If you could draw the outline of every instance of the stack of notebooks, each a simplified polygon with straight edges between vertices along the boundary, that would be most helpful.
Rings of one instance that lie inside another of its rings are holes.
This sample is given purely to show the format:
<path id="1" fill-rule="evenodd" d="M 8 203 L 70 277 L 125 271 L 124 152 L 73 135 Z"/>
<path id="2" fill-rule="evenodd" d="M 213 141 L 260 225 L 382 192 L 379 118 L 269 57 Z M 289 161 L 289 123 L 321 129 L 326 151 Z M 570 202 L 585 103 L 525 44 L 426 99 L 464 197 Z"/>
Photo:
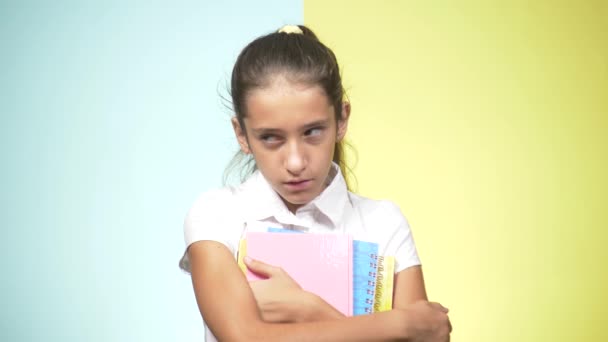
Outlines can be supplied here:
<path id="1" fill-rule="evenodd" d="M 239 245 L 238 260 L 239 265 L 250 281 L 263 279 L 248 270 L 243 261 L 244 255 L 282 268 L 305 290 L 316 294 L 347 316 L 369 314 L 392 309 L 394 273 L 394 256 L 378 256 L 378 247 L 376 243 L 354 240 L 348 235 L 326 234 L 305 234 L 289 230 L 269 228 L 268 232 L 248 232 Z"/>

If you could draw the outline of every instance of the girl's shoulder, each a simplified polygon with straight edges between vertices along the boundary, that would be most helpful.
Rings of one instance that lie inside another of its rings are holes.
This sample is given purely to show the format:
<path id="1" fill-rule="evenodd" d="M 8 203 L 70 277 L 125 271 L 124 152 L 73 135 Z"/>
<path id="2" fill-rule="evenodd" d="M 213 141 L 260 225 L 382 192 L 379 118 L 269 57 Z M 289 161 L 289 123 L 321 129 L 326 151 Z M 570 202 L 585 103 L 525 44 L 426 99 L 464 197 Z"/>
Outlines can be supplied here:
<path id="1" fill-rule="evenodd" d="M 360 217 L 361 225 L 361 239 L 378 243 L 380 255 L 390 255 L 395 257 L 395 268 L 396 272 L 400 271 L 408 267 L 421 264 L 418 256 L 409 223 L 399 206 L 393 201 L 384 199 L 378 200 L 365 197 L 355 194 L 349 193 L 350 200 L 356 214 L 352 216 Z"/>
<path id="2" fill-rule="evenodd" d="M 394 201 L 385 199 L 374 199 L 350 192 L 348 192 L 350 202 L 355 210 L 363 213 L 367 216 L 378 216 L 387 219 L 387 218 L 404 219 L 404 216 L 399 206 Z"/>
<path id="3" fill-rule="evenodd" d="M 186 245 L 186 250 L 192 243 L 203 240 L 217 241 L 223 244 L 232 252 L 236 251 L 242 228 L 242 210 L 239 209 L 238 193 L 238 189 L 234 187 L 224 187 L 205 191 L 198 195 L 198 196 L 188 211 L 183 224 L 184 234 L 184 238 Z M 188 272 L 190 271 L 190 266 L 188 254 L 185 251 L 180 261 L 180 268 Z"/>

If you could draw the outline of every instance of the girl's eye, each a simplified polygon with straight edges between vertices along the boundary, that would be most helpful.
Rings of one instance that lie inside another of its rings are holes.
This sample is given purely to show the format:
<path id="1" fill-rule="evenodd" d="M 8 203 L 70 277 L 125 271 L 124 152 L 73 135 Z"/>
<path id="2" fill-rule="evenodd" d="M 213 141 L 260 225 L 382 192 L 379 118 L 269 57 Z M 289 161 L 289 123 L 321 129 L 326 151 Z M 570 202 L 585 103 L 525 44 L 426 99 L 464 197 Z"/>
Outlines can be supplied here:
<path id="1" fill-rule="evenodd" d="M 263 135 L 265 136 L 261 136 L 260 139 L 266 142 L 275 140 L 276 138 L 276 137 L 269 135 Z"/>
<path id="2" fill-rule="evenodd" d="M 320 136 L 323 130 L 321 127 L 315 127 L 317 128 L 312 128 L 306 131 L 305 134 L 307 136 L 312 137 L 316 137 Z"/>
<path id="3" fill-rule="evenodd" d="M 278 136 L 274 135 L 262 135 L 261 137 L 260 135 L 260 140 L 266 144 L 275 144 L 279 142 L 280 140 Z"/>

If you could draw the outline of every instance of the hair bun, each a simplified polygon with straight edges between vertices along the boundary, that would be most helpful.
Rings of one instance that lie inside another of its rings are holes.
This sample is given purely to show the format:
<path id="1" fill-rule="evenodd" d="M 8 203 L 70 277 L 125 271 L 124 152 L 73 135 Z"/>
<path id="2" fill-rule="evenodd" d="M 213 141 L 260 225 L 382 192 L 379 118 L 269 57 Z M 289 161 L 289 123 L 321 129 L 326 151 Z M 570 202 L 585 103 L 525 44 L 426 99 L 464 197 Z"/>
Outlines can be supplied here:
<path id="1" fill-rule="evenodd" d="M 298 26 L 296 25 L 285 25 L 277 31 L 278 33 L 295 34 L 304 34 L 303 30 Z"/>

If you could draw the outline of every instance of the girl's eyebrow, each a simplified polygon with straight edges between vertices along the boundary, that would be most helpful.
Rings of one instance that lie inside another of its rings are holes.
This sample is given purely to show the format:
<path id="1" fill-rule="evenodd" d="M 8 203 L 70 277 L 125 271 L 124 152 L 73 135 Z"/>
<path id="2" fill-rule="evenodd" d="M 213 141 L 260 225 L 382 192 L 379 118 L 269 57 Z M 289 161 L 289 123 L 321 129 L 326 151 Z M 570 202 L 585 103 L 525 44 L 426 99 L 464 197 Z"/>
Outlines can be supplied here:
<path id="1" fill-rule="evenodd" d="M 314 127 L 321 126 L 329 124 L 327 123 L 332 119 L 320 119 L 322 120 L 317 120 L 306 124 L 302 126 L 301 126 L 299 130 L 304 131 Z M 269 128 L 262 127 L 258 128 L 252 128 L 252 132 L 256 134 L 269 133 L 281 133 L 284 131 L 283 130 L 276 128 Z"/>
<path id="2" fill-rule="evenodd" d="M 282 131 L 283 130 L 272 128 L 267 128 L 261 127 L 263 128 L 252 128 L 253 133 L 257 134 L 261 134 L 266 133 L 264 134 L 271 133 L 281 133 Z"/>
<path id="3" fill-rule="evenodd" d="M 327 125 L 328 123 L 331 119 L 320 119 L 322 120 L 317 120 L 310 123 L 306 124 L 301 127 L 301 130 L 307 130 L 314 127 L 319 126 Z"/>

